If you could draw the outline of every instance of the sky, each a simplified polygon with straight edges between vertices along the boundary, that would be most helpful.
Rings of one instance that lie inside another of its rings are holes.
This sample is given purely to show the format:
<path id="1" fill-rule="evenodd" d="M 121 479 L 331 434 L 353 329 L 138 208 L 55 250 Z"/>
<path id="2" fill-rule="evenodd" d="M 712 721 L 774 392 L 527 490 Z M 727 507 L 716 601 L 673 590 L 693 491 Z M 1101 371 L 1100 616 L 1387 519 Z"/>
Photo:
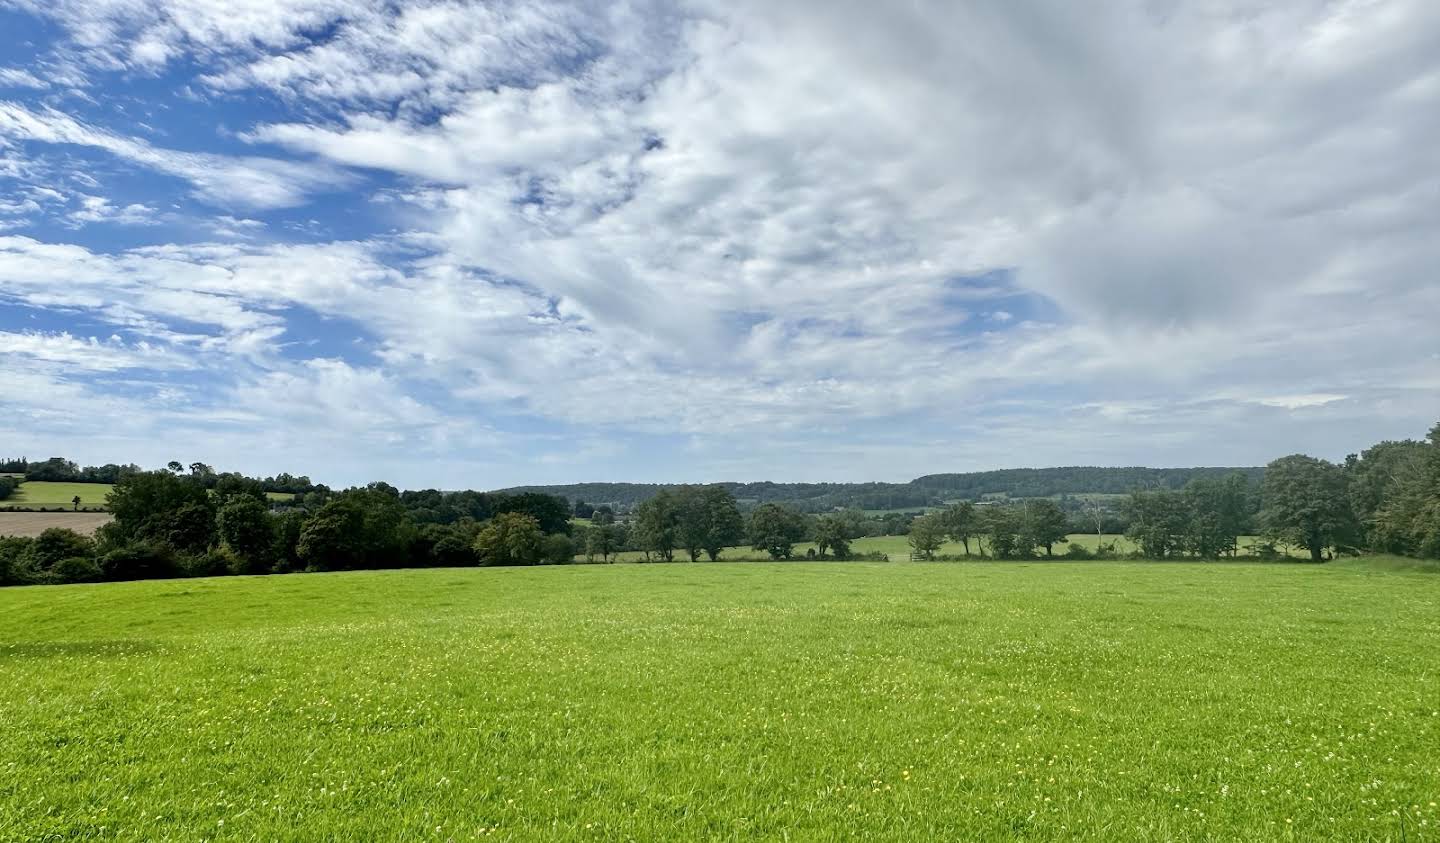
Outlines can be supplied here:
<path id="1" fill-rule="evenodd" d="M 494 488 L 525 483 L 906 480 L 925 473 L 1043 465 L 1254 465 L 1297 450 L 1336 460 L 1382 439 L 1422 436 L 1440 412 L 1440 4 L 1429 0 L 1115 0 L 612 2 L 366 2 L 362 0 L 0 0 L 0 455 L 159 465 L 173 459 L 259 474 L 292 471 L 338 486 L 384 479 L 403 487 Z"/>

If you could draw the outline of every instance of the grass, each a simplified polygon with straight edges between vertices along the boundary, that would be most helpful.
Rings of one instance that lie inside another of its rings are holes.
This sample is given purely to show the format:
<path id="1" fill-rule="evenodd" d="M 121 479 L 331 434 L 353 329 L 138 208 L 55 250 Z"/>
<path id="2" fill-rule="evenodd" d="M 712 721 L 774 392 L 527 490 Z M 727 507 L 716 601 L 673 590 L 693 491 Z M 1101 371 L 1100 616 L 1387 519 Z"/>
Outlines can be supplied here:
<path id="1" fill-rule="evenodd" d="M 28 481 L 21 484 L 10 497 L 0 502 L 0 508 L 8 507 L 28 509 L 49 509 L 58 508 L 71 509 L 73 496 L 79 495 L 82 500 L 80 507 L 82 511 L 104 510 L 106 498 L 113 484 L 39 481 Z"/>
<path id="2" fill-rule="evenodd" d="M 777 840 L 1076 839 L 1107 840 L 1436 839 L 1440 834 L 1440 577 L 1355 561 L 1337 565 L 1084 563 L 639 565 L 377 572 L 0 589 L 0 839 L 213 840 Z"/>
<path id="3" fill-rule="evenodd" d="M 71 509 L 73 496 L 78 495 L 82 498 L 80 511 L 103 511 L 106 507 L 106 498 L 112 488 L 113 484 L 40 481 L 28 481 L 21 484 L 10 497 L 0 502 L 0 508 L 27 509 L 51 509 L 58 508 Z M 291 493 L 267 492 L 266 497 L 272 501 L 289 501 L 295 496 Z"/>

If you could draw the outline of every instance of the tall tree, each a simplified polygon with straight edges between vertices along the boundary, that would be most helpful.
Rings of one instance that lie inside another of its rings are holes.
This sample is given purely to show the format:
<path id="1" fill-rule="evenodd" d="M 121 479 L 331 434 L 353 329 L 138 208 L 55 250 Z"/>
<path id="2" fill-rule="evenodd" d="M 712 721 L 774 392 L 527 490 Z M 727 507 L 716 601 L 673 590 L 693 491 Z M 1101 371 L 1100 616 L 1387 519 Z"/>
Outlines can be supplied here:
<path id="1" fill-rule="evenodd" d="M 980 525 L 975 505 L 969 501 L 961 501 L 946 508 L 943 513 L 943 522 L 948 539 L 962 544 L 966 556 L 971 555 L 969 541 L 978 534 Z"/>
<path id="2" fill-rule="evenodd" d="M 678 538 L 678 508 L 674 493 L 667 489 L 642 503 L 636 508 L 631 537 L 632 542 L 648 556 L 653 552 L 666 562 L 672 561 Z"/>
<path id="3" fill-rule="evenodd" d="M 767 552 L 773 560 L 790 559 L 793 552 L 793 544 L 803 540 L 805 533 L 803 517 L 798 513 L 780 504 L 766 503 L 756 508 L 751 514 L 749 522 L 749 536 L 753 549 Z"/>
<path id="4" fill-rule="evenodd" d="M 1312 561 L 1322 561 L 1326 550 L 1353 542 L 1356 530 L 1355 520 L 1350 505 L 1345 475 L 1341 468 L 1325 460 L 1297 454 L 1278 459 L 1268 464 L 1263 483 L 1263 502 L 1262 520 L 1267 536 L 1300 545 L 1308 549 Z"/>
<path id="5" fill-rule="evenodd" d="M 1069 524 L 1066 515 L 1056 502 L 1048 498 L 1027 500 L 1023 509 L 1022 542 L 1029 548 L 1044 547 L 1046 556 L 1053 556 L 1053 544 L 1068 541 Z"/>
<path id="6" fill-rule="evenodd" d="M 534 565 L 541 561 L 545 549 L 544 542 L 545 535 L 540 528 L 540 522 L 531 514 L 520 512 L 501 512 L 483 526 L 476 538 L 474 547 L 482 565 Z"/>
<path id="7" fill-rule="evenodd" d="M 946 535 L 946 528 L 941 512 L 932 512 L 915 518 L 910 525 L 908 540 L 914 554 L 926 559 L 932 559 L 936 551 L 943 545 Z"/>
<path id="8" fill-rule="evenodd" d="M 234 554 L 237 561 L 234 573 L 245 574 L 269 573 L 273 563 L 271 556 L 274 550 L 275 530 L 267 505 L 251 496 L 236 496 L 220 507 L 216 515 L 216 527 L 219 540 Z"/>
<path id="9" fill-rule="evenodd" d="M 819 556 L 824 557 L 827 551 L 837 560 L 844 560 L 850 556 L 851 526 L 846 518 L 836 515 L 826 515 L 816 520 L 815 539 Z"/>

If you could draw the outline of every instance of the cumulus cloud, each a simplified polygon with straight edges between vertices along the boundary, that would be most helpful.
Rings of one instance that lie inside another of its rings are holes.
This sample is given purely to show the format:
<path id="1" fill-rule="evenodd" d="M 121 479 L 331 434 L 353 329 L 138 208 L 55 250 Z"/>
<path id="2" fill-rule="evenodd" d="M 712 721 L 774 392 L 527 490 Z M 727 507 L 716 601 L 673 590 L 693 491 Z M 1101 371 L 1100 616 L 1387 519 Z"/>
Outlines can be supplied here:
<path id="1" fill-rule="evenodd" d="M 398 389 L 393 419 L 357 414 L 375 427 L 423 428 L 411 392 L 435 391 L 484 418 L 512 413 L 617 432 L 698 436 L 691 459 L 743 469 L 710 445 L 736 441 L 795 463 L 871 447 L 889 467 L 955 457 L 957 468 L 1037 460 L 1149 461 L 1137 441 L 1186 461 L 1235 461 L 1313 424 L 1320 449 L 1421 428 L 1440 410 L 1434 393 L 1436 284 L 1440 107 L 1440 8 L 1422 0 L 1180 3 L 829 3 L 409 4 L 287 0 L 285 15 L 205 0 L 68 2 L 25 7 L 57 21 L 88 65 L 157 73 L 195 62 L 195 88 L 217 98 L 272 96 L 285 107 L 237 135 L 289 158 L 169 151 L 35 104 L 0 103 L 0 135 L 29 142 L 82 144 L 189 181 L 206 201 L 264 209 L 293 206 L 358 169 L 386 185 L 367 207 L 398 226 L 380 237 L 281 243 L 262 221 L 216 216 L 205 225 L 228 241 L 107 250 L 11 238 L 0 249 L 0 283 L 29 306 L 85 310 L 158 342 L 255 361 L 259 391 L 333 390 Z M 298 330 L 288 307 L 347 321 L 363 334 L 366 364 L 296 366 L 267 359 Z"/>

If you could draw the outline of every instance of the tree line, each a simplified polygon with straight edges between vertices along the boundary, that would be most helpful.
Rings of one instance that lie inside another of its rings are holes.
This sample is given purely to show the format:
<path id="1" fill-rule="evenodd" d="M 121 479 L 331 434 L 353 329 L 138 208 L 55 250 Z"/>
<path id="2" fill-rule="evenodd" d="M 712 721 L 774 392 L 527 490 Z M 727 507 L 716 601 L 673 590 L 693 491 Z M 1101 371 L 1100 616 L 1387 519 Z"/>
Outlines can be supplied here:
<path id="1" fill-rule="evenodd" d="M 23 480 L 42 482 L 69 482 L 114 484 L 126 476 L 145 472 L 139 465 L 113 463 L 97 466 L 83 466 L 62 457 L 53 457 L 39 462 L 23 457 L 13 458 L 0 458 L 0 474 L 23 475 Z M 286 473 L 260 478 L 250 478 L 235 472 L 217 472 L 210 466 L 202 462 L 193 462 L 187 465 L 172 460 L 166 468 L 172 473 L 188 473 L 206 488 L 213 488 L 227 477 L 257 482 L 263 491 L 270 492 L 300 494 L 326 489 L 304 476 L 297 476 Z"/>
<path id="2" fill-rule="evenodd" d="M 106 501 L 114 519 L 90 538 L 65 529 L 48 529 L 37 538 L 0 538 L 0 584 L 21 584 L 432 566 L 565 564 L 578 557 L 605 562 L 627 550 L 653 562 L 716 560 L 724 549 L 745 546 L 776 560 L 796 558 L 795 545 L 811 542 L 806 558 L 849 559 L 855 538 L 895 530 L 906 534 L 914 556 L 932 560 L 948 540 L 962 546 L 964 554 L 998 558 L 1051 557 L 1082 524 L 1058 500 L 961 501 L 914 516 L 846 510 L 816 515 L 773 501 L 745 508 L 727 484 L 664 487 L 627 513 L 536 492 L 504 493 L 401 491 L 383 482 L 336 492 L 319 485 L 284 502 L 268 500 L 264 481 L 171 464 L 166 470 L 129 472 L 119 477 Z M 1246 472 L 1194 476 L 1182 487 L 1136 489 L 1119 505 L 1138 558 L 1277 556 L 1300 547 L 1314 562 L 1364 551 L 1440 558 L 1440 428 L 1437 423 L 1425 440 L 1384 441 L 1338 464 L 1297 453 L 1270 462 L 1258 483 Z M 1119 554 L 1113 546 L 1091 549 L 1072 542 L 1063 555 L 1072 558 Z M 1091 512 L 1098 532 L 1107 516 L 1099 505 Z M 1258 536 L 1242 549 L 1241 536 Z"/>

